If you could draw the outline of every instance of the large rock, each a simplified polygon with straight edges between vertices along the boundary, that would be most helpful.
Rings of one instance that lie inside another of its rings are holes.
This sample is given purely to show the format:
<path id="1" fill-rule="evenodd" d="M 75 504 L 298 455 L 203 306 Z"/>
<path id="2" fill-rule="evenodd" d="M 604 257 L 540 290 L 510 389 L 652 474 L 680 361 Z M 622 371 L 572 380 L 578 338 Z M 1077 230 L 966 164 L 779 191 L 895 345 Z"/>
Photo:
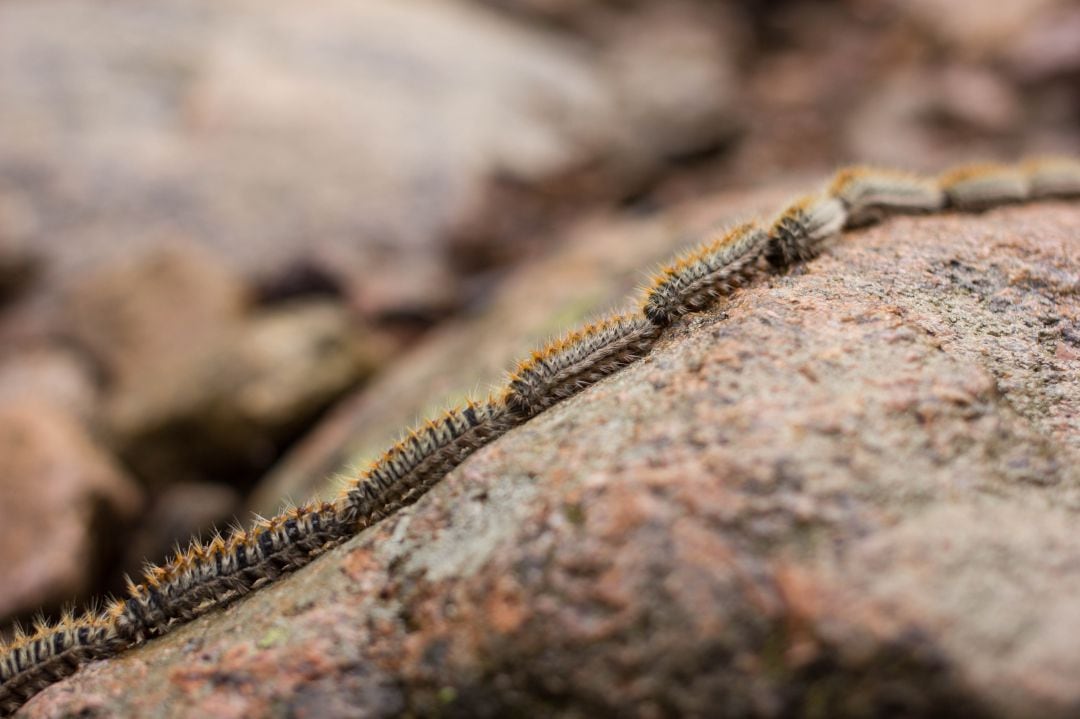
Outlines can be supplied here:
<path id="1" fill-rule="evenodd" d="M 667 332 L 649 357 L 485 447 L 420 502 L 357 537 L 298 574 L 133 652 L 91 666 L 30 702 L 23 716 L 231 716 L 552 715 L 907 715 L 1070 716 L 1080 702 L 1080 650 L 1073 639 L 1080 630 L 1080 534 L 1079 409 L 1080 329 L 1080 207 L 1046 204 L 968 216 L 906 218 L 851 234 L 807 267 L 747 289 L 723 306 L 688 318 Z"/>
<path id="2" fill-rule="evenodd" d="M 352 288 L 372 312 L 443 310 L 460 302 L 454 269 L 442 244 L 456 226 L 501 210 L 485 200 L 495 177 L 538 190 L 524 193 L 542 204 L 561 178 L 587 171 L 593 196 L 619 195 L 673 151 L 690 151 L 728 132 L 728 51 L 691 21 L 664 31 L 647 56 L 666 67 L 679 68 L 684 81 L 666 84 L 665 105 L 643 108 L 639 84 L 651 77 L 637 67 L 632 88 L 611 77 L 605 53 L 551 31 L 531 28 L 469 2 L 447 0 L 293 3 L 280 0 L 166 0 L 151 7 L 129 0 L 104 6 L 88 0 L 0 3 L 0 188 L 42 219 L 33 237 L 54 256 L 60 275 L 176 237 L 194 237 L 219 249 L 233 265 L 254 272 L 273 272 L 300 254 L 335 270 L 344 263 L 367 268 Z M 690 34 L 689 49 L 671 46 L 672 39 Z M 391 274 L 397 283 L 376 282 Z"/>
<path id="3" fill-rule="evenodd" d="M 54 608 L 97 589 L 101 569 L 114 559 L 120 538 L 118 530 L 131 523 L 140 507 L 142 498 L 136 484 L 100 449 L 79 422 L 53 404 L 38 400 L 13 398 L 0 403 L 0 559 L 4 580 L 0 584 L 0 620 L 42 608 Z"/>

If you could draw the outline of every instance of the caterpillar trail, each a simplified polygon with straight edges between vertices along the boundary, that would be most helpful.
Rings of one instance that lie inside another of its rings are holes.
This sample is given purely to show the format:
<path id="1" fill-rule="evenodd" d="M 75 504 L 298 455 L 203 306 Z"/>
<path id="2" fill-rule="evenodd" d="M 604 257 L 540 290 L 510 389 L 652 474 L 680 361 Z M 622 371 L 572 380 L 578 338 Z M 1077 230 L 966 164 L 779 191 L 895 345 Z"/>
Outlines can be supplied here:
<path id="1" fill-rule="evenodd" d="M 798 200 L 763 227 L 748 222 L 676 259 L 656 273 L 637 313 L 611 317 L 566 335 L 520 362 L 497 397 L 456 407 L 406 434 L 331 502 L 311 502 L 205 542 L 194 541 L 161 566 L 148 566 L 140 582 L 130 582 L 126 597 L 76 615 L 67 612 L 56 624 L 37 623 L 31 634 L 17 631 L 12 641 L 0 646 L 0 715 L 8 716 L 39 691 L 92 661 L 109 657 L 166 632 L 305 565 L 324 552 L 416 500 L 477 450 L 516 426 L 648 354 L 664 328 L 685 314 L 702 309 L 771 268 L 780 270 L 816 257 L 824 244 L 842 231 L 899 214 L 935 212 L 948 208 L 975 211 L 1031 199 L 1080 198 L 1080 160 L 1052 157 L 1034 159 L 1017 166 L 984 165 L 955 169 L 934 180 L 903 172 L 858 167 L 839 170 L 823 193 Z"/>

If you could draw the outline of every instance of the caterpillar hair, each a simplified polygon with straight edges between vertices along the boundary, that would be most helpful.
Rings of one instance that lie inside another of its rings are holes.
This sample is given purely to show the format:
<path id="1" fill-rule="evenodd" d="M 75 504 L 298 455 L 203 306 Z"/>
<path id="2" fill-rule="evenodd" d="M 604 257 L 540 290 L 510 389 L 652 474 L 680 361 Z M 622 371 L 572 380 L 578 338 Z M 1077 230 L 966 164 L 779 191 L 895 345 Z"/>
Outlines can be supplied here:
<path id="1" fill-rule="evenodd" d="M 781 270 L 797 263 L 808 261 L 817 256 L 823 243 L 838 234 L 844 227 L 847 220 L 847 212 L 841 200 L 830 196 L 812 195 L 795 202 L 782 212 L 769 229 L 766 257 L 770 265 Z"/>
<path id="2" fill-rule="evenodd" d="M 1023 169 L 1027 174 L 1030 199 L 1071 198 L 1080 197 L 1080 161 L 1062 157 L 1035 158 L 1023 164 Z"/>
<path id="3" fill-rule="evenodd" d="M 958 168 L 941 175 L 940 184 L 946 194 L 949 206 L 964 211 L 982 211 L 996 206 L 1024 201 L 1028 196 L 1028 181 L 1025 173 L 1015 168 L 993 164 L 981 164 Z"/>
<path id="4" fill-rule="evenodd" d="M 660 270 L 654 277 L 644 299 L 643 311 L 648 320 L 659 327 L 664 327 L 682 315 L 705 308 L 713 300 L 729 293 L 735 288 L 743 284 L 758 271 L 758 261 L 764 254 L 768 240 L 766 233 L 751 222 L 739 226 L 716 239 L 701 245 Z"/>
<path id="5" fill-rule="evenodd" d="M 34 632 L 28 635 L 17 629 L 13 640 L 0 650 L 0 714 L 6 715 L 13 712 L 35 694 L 51 684 L 73 673 L 84 663 L 109 656 L 127 647 L 129 643 L 118 636 L 112 622 L 93 609 L 77 617 L 68 611 L 54 627 L 40 621 L 36 623 Z"/>
<path id="6" fill-rule="evenodd" d="M 531 417 L 647 354 L 659 335 L 659 330 L 653 323 L 639 315 L 622 315 L 605 319 L 568 334 L 533 353 L 531 357 L 520 362 L 510 378 L 503 399 L 509 410 L 524 419 Z"/>
<path id="7" fill-rule="evenodd" d="M 673 260 L 656 274 L 642 301 L 641 312 L 612 317 L 572 332 L 518 363 L 500 397 L 458 406 L 406 434 L 331 502 L 311 502 L 205 542 L 193 541 L 161 566 L 148 566 L 140 583 L 130 582 L 125 597 L 77 616 L 68 612 L 54 626 L 38 621 L 32 633 L 17 632 L 11 641 L 0 646 L 0 716 L 8 716 L 44 687 L 70 674 L 85 662 L 106 658 L 151 639 L 305 565 L 324 552 L 416 500 L 477 450 L 516 426 L 648 354 L 664 328 L 680 316 L 706 307 L 715 298 L 726 295 L 764 270 L 766 263 L 780 269 L 812 259 L 829 239 L 844 229 L 876 221 L 891 214 L 939 211 L 947 207 L 973 211 L 1029 199 L 1080 197 L 1080 161 L 1067 158 L 1040 158 L 1016 168 L 988 165 L 960 168 L 932 180 L 901 172 L 866 168 L 847 168 L 836 173 L 826 192 L 794 202 L 764 229 L 745 223 Z"/>
<path id="8" fill-rule="evenodd" d="M 907 172 L 857 166 L 840 169 L 835 175 L 828 188 L 828 194 L 840 200 L 847 211 L 846 229 L 874 223 L 890 215 L 926 213 L 941 210 L 946 202 L 942 190 L 931 181 Z"/>
<path id="9" fill-rule="evenodd" d="M 359 529 L 367 526 L 413 502 L 477 449 L 505 433 L 518 422 L 501 401 L 470 402 L 444 412 L 441 416 L 411 431 L 378 459 L 348 488 L 346 496 L 345 521 Z"/>
<path id="10" fill-rule="evenodd" d="M 260 581 L 271 581 L 306 564 L 326 546 L 346 537 L 338 520 L 338 507 L 331 503 L 317 502 L 300 506 L 269 519 L 260 520 L 251 530 L 236 529 L 226 538 L 219 534 L 206 544 L 193 541 L 187 550 L 178 552 L 164 566 L 148 566 L 142 583 L 129 582 L 128 598 L 112 603 L 108 611 L 120 635 L 136 640 L 165 633 L 173 621 L 188 621 L 249 591 Z"/>

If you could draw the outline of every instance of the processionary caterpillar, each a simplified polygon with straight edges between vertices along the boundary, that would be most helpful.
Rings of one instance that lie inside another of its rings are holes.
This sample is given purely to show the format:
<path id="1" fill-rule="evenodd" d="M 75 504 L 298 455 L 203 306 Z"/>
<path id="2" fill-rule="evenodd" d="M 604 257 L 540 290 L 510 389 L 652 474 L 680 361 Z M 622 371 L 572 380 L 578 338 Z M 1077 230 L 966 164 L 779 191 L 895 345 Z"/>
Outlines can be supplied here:
<path id="1" fill-rule="evenodd" d="M 0 715 L 9 715 L 35 694 L 90 661 L 108 657 L 148 640 L 303 566 L 325 551 L 419 498 L 466 458 L 510 429 L 648 354 L 663 329 L 684 314 L 699 310 L 772 268 L 779 270 L 815 257 L 824 244 L 844 230 L 897 214 L 932 212 L 950 208 L 981 211 L 998 205 L 1032 199 L 1080 197 L 1080 161 L 1067 158 L 1039 158 L 1014 167 L 987 165 L 956 169 L 934 180 L 891 170 L 852 168 L 839 171 L 824 192 L 796 201 L 765 226 L 745 223 L 681 256 L 657 272 L 644 296 L 640 312 L 603 319 L 554 341 L 519 363 L 502 392 L 485 401 L 470 401 L 407 433 L 331 502 L 311 502 L 206 542 L 194 541 L 161 566 L 148 566 L 140 583 L 130 582 L 126 598 L 110 601 L 104 609 L 91 608 L 79 616 L 67 612 L 56 624 L 37 623 L 31 633 L 19 632 L 0 651 Z"/>

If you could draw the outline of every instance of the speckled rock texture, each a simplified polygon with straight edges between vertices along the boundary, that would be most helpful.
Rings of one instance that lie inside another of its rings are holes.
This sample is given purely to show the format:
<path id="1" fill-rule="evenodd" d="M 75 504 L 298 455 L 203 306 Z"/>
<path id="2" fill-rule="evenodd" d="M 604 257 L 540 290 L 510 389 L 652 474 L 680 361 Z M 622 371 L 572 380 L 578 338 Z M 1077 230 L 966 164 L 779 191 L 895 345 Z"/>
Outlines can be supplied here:
<path id="1" fill-rule="evenodd" d="M 1080 207 L 1050 203 L 971 216 L 904 218 L 848 235 L 811 265 L 741 292 L 728 304 L 686 319 L 666 333 L 650 356 L 484 448 L 419 503 L 359 536 L 294 576 L 133 652 L 89 667 L 31 700 L 21 716 L 240 717 L 499 716 L 1074 716 L 1080 704 L 1080 517 L 1080 387 Z"/>

